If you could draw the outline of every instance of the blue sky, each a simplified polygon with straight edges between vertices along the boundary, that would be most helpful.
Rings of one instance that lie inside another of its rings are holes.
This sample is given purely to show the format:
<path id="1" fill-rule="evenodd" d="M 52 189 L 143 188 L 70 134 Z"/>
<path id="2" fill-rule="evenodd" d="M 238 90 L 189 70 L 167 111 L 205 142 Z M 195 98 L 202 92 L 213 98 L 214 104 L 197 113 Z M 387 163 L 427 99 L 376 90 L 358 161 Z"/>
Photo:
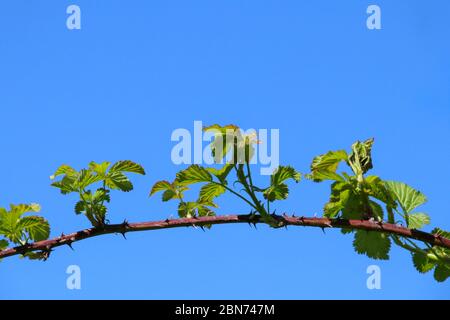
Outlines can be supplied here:
<path id="1" fill-rule="evenodd" d="M 0 187 L 0 206 L 24 202 L 40 202 L 43 214 L 51 223 L 53 236 L 88 227 L 87 220 L 72 213 L 76 197 L 62 195 L 49 185 L 49 175 L 63 162 L 80 168 L 90 161 L 129 159 L 142 163 L 149 175 L 134 178 L 135 190 L 128 194 L 113 193 L 109 216 L 113 222 L 163 219 L 175 214 L 175 204 L 161 203 L 158 197 L 147 198 L 152 182 L 172 177 L 182 167 L 171 164 L 171 132 L 177 128 L 192 129 L 194 120 L 220 124 L 234 123 L 244 128 L 280 128 L 280 160 L 305 173 L 313 156 L 332 149 L 346 148 L 356 139 L 375 138 L 373 173 L 383 178 L 403 181 L 423 191 L 430 199 L 423 209 L 432 216 L 432 225 L 450 229 L 448 203 L 450 172 L 446 168 L 450 158 L 450 51 L 448 15 L 450 4 L 447 0 L 347 1 L 196 1 L 113 1 L 39 1 L 7 0 L 0 5 L 0 141 L 2 176 Z M 0 298 L 48 298 L 71 299 L 106 298 L 212 298 L 286 298 L 437 299 L 450 297 L 449 283 L 437 284 L 431 274 L 421 275 L 413 268 L 409 254 L 394 247 L 390 262 L 374 261 L 353 252 L 351 238 L 336 231 L 302 228 L 274 230 L 261 226 L 257 231 L 245 225 L 218 226 L 207 232 L 188 228 L 131 234 L 126 241 L 120 236 L 109 235 L 76 243 L 74 253 L 67 247 L 57 249 L 46 263 L 10 258 L 0 263 Z M 290 198 L 277 206 L 279 211 L 308 215 L 319 213 L 328 196 L 328 186 L 304 181 L 291 191 Z M 366 29 L 366 6 L 376 3 L 382 9 L 382 31 Z M 377 263 L 382 270 L 382 290 L 366 289 L 366 267 Z M 72 3 L 81 6 L 82 30 L 66 29 L 66 7 Z M 81 266 L 82 290 L 66 290 L 66 267 L 73 264 Z M 220 201 L 220 213 L 247 213 L 246 206 L 227 196 Z"/>

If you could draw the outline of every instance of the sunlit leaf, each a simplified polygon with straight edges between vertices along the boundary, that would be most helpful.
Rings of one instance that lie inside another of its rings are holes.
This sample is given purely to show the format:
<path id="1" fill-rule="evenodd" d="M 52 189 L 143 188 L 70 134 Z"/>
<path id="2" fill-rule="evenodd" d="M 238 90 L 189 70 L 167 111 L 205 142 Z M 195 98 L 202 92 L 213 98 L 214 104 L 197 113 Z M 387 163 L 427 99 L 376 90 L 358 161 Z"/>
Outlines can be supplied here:
<path id="1" fill-rule="evenodd" d="M 186 185 L 203 182 L 210 182 L 212 181 L 212 177 L 210 173 L 204 168 L 198 165 L 192 165 L 188 167 L 188 168 L 177 173 L 176 178 L 176 182 L 180 185 Z"/>
<path id="2" fill-rule="evenodd" d="M 128 160 L 122 160 L 117 162 L 110 168 L 110 172 L 116 172 L 114 171 L 122 172 L 126 172 L 135 173 L 143 175 L 145 175 L 145 171 L 143 167 L 140 165 L 132 161 Z"/>
<path id="3" fill-rule="evenodd" d="M 404 183 L 400 182 L 392 181 L 386 181 L 385 184 L 387 188 L 391 193 L 392 197 L 397 200 L 399 204 L 402 208 L 407 215 L 414 210 L 414 209 L 423 204 L 427 201 L 425 195 Z"/>

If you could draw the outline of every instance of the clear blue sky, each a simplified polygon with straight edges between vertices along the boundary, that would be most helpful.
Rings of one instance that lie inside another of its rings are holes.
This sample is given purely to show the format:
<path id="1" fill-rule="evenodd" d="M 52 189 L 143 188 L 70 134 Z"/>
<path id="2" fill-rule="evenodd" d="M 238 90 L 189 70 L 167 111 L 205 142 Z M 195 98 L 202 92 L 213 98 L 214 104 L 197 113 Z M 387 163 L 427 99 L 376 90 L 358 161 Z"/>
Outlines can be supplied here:
<path id="1" fill-rule="evenodd" d="M 88 226 L 87 220 L 73 213 L 74 196 L 63 196 L 49 185 L 49 176 L 59 164 L 68 163 L 79 168 L 91 161 L 130 159 L 143 163 L 149 175 L 133 178 L 136 190 L 129 194 L 114 193 L 109 215 L 113 222 L 163 219 L 175 214 L 175 204 L 160 203 L 159 197 L 147 198 L 152 182 L 171 177 L 182 168 L 170 162 L 171 132 L 177 128 L 192 128 L 194 119 L 206 123 L 234 123 L 244 128 L 280 128 L 281 162 L 306 172 L 312 157 L 330 149 L 348 147 L 354 140 L 376 137 L 373 172 L 386 179 L 400 180 L 421 189 L 430 199 L 423 209 L 432 215 L 432 225 L 449 229 L 450 131 L 450 26 L 448 22 L 449 0 L 346 1 L 196 1 L 107 1 L 67 0 L 41 1 L 7 0 L 0 4 L 0 165 L 2 169 L 0 206 L 23 202 L 39 202 L 52 225 L 52 237 Z M 121 236 L 110 235 L 76 243 L 74 253 L 67 247 L 57 249 L 46 263 L 9 258 L 0 263 L 0 298 L 299 298 L 450 298 L 450 283 L 436 284 L 431 274 L 421 275 L 413 268 L 409 254 L 394 247 L 389 262 L 374 261 L 353 252 L 350 236 L 343 236 L 337 231 L 327 231 L 325 236 L 320 229 L 294 228 L 287 230 L 251 229 L 246 225 L 216 226 L 210 231 L 182 229 L 130 234 L 126 242 Z M 319 213 L 328 196 L 328 186 L 302 182 L 278 209 L 305 215 Z M 375 3 L 382 8 L 382 30 L 371 31 L 366 28 L 366 6 Z M 82 7 L 82 30 L 69 31 L 66 27 L 66 7 L 72 3 Z M 66 267 L 74 263 L 82 267 L 82 290 L 66 290 Z M 366 267 L 372 263 L 382 267 L 382 290 L 366 289 Z M 231 198 L 222 198 L 220 213 L 247 213 L 245 206 Z"/>

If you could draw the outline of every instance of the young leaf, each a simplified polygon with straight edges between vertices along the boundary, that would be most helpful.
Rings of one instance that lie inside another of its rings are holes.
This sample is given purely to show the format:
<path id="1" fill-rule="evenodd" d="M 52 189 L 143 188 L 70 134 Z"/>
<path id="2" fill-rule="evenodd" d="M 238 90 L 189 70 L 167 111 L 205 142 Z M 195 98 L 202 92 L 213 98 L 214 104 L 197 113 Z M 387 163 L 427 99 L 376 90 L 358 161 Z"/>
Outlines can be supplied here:
<path id="1" fill-rule="evenodd" d="M 51 181 L 52 180 L 61 175 L 71 176 L 72 177 L 76 177 L 78 174 L 78 172 L 70 166 L 66 165 L 61 165 L 55 172 L 54 174 L 50 176 Z"/>
<path id="2" fill-rule="evenodd" d="M 264 198 L 272 202 L 276 200 L 282 200 L 287 199 L 287 198 L 289 194 L 289 190 L 287 185 L 283 183 L 275 185 L 272 185 L 264 190 L 263 194 Z"/>
<path id="3" fill-rule="evenodd" d="M 212 181 L 212 177 L 210 173 L 204 168 L 198 165 L 191 165 L 186 169 L 177 173 L 176 177 L 176 181 L 178 184 L 183 186 L 196 183 L 205 182 L 210 182 Z"/>
<path id="4" fill-rule="evenodd" d="M 402 208 L 405 213 L 408 214 L 414 210 L 414 209 L 423 204 L 427 201 L 425 195 L 404 183 L 400 182 L 392 181 L 386 181 L 385 185 L 390 192 L 393 198 L 397 200 L 399 204 Z"/>
<path id="5" fill-rule="evenodd" d="M 126 172 L 135 173 L 143 175 L 145 175 L 145 171 L 143 167 L 140 165 L 132 161 L 128 160 L 122 160 L 117 162 L 110 168 L 110 172 Z"/>
<path id="6" fill-rule="evenodd" d="M 214 198 L 218 197 L 219 196 L 225 192 L 226 190 L 222 185 L 215 183 L 208 183 L 203 186 L 200 190 L 199 198 L 199 202 L 212 202 Z"/>
<path id="7" fill-rule="evenodd" d="M 82 169 L 79 175 L 75 185 L 77 189 L 82 190 L 95 183 L 100 181 L 104 178 L 98 174 L 94 174 L 91 170 Z"/>
<path id="8" fill-rule="evenodd" d="M 21 218 L 17 225 L 19 229 L 22 229 L 27 232 L 30 238 L 34 241 L 39 241 L 48 239 L 50 232 L 50 226 L 47 220 L 41 217 L 35 216 L 29 216 L 27 217 Z"/>
<path id="9" fill-rule="evenodd" d="M 124 192 L 128 192 L 132 190 L 133 189 L 133 185 L 126 175 L 119 171 L 110 171 L 107 176 L 107 179 L 105 180 L 106 186 L 107 186 L 112 189 L 116 189 L 120 190 Z"/>
<path id="10" fill-rule="evenodd" d="M 439 228 L 434 228 L 431 232 L 432 234 L 443 237 L 449 239 L 450 239 L 450 232 L 444 230 Z"/>
<path id="11" fill-rule="evenodd" d="M 78 201 L 75 206 L 74 209 L 74 210 L 76 214 L 80 214 L 86 212 L 86 203 L 83 201 Z"/>
<path id="12" fill-rule="evenodd" d="M 184 218 L 191 218 L 195 216 L 195 209 L 197 209 L 198 205 L 196 202 L 180 202 L 178 208 L 178 213 L 179 217 Z"/>
<path id="13" fill-rule="evenodd" d="M 426 225 L 430 224 L 430 218 L 427 214 L 423 213 L 411 213 L 413 214 L 409 214 L 409 222 L 408 227 L 411 229 L 420 229 L 424 227 Z"/>
<path id="14" fill-rule="evenodd" d="M 444 282 L 446 279 L 450 277 L 450 268 L 448 265 L 442 264 L 438 264 L 435 269 L 434 273 L 434 277 L 436 281 L 440 282 Z"/>
<path id="15" fill-rule="evenodd" d="M 355 232 L 355 237 L 353 243 L 356 252 L 360 254 L 365 254 L 370 257 L 374 259 L 380 259 L 385 260 L 389 259 L 389 254 L 391 243 L 389 238 L 386 234 L 378 232 L 372 232 L 363 230 L 359 230 Z"/>
<path id="16" fill-rule="evenodd" d="M 106 162 L 98 163 L 92 161 L 92 162 L 89 163 L 89 169 L 94 172 L 100 176 L 104 177 L 106 174 L 108 169 L 111 164 L 110 162 Z"/>
<path id="17" fill-rule="evenodd" d="M 206 168 L 206 170 L 218 178 L 221 183 L 226 184 L 228 184 L 227 183 L 226 179 L 231 170 L 233 169 L 234 165 L 234 164 L 227 163 L 220 169 L 210 168 Z"/>
<path id="18" fill-rule="evenodd" d="M 384 214 L 383 209 L 377 202 L 370 200 L 369 201 L 369 205 L 374 218 L 376 218 L 379 220 L 377 221 L 382 221 L 383 219 Z"/>
<path id="19" fill-rule="evenodd" d="M 7 240 L 3 239 L 1 239 L 0 242 L 0 251 L 1 251 L 7 248 L 9 244 Z"/>
<path id="20" fill-rule="evenodd" d="M 342 181 L 344 180 L 340 175 L 336 173 L 338 166 L 342 161 L 346 161 L 348 157 L 347 153 L 343 150 L 336 151 L 331 151 L 325 154 L 315 157 L 312 162 L 311 167 L 311 173 L 307 177 L 315 182 L 319 182 L 325 180 L 331 180 Z"/>
<path id="21" fill-rule="evenodd" d="M 435 263 L 429 260 L 427 255 L 423 253 L 419 252 L 412 254 L 413 263 L 415 267 L 420 273 L 424 273 L 428 272 L 434 268 L 435 264 Z"/>
<path id="22" fill-rule="evenodd" d="M 279 166 L 274 172 L 271 176 L 271 184 L 268 188 L 264 190 L 263 194 L 264 198 L 272 202 L 276 200 L 283 200 L 287 198 L 289 193 L 288 186 L 284 182 L 291 179 L 298 183 L 301 179 L 301 175 L 291 166 Z"/>
<path id="23" fill-rule="evenodd" d="M 352 146 L 352 152 L 348 158 L 348 163 L 352 169 L 355 175 L 365 174 L 368 171 L 373 168 L 372 161 L 371 152 L 374 141 L 373 137 L 363 142 L 357 141 Z"/>
<path id="24" fill-rule="evenodd" d="M 165 191 L 164 191 L 162 195 L 162 201 L 166 202 L 167 201 L 171 200 L 177 197 L 177 193 L 173 189 L 169 189 Z"/>
<path id="25" fill-rule="evenodd" d="M 56 181 L 51 184 L 51 186 L 58 188 L 59 188 L 61 193 L 64 194 L 68 194 L 72 192 L 77 192 L 78 190 L 75 185 L 77 178 L 72 176 L 64 176 L 60 181 Z"/>
<path id="26" fill-rule="evenodd" d="M 154 184 L 150 192 L 150 196 L 151 196 L 157 192 L 162 191 L 170 190 L 173 188 L 171 183 L 169 181 L 163 180 L 161 181 L 159 181 Z"/>
<path id="27" fill-rule="evenodd" d="M 299 182 L 301 178 L 301 174 L 294 169 L 293 167 L 289 166 L 279 166 L 276 170 L 271 176 L 271 185 L 278 185 L 284 182 L 289 179 L 293 179 L 294 181 L 298 183 Z"/>

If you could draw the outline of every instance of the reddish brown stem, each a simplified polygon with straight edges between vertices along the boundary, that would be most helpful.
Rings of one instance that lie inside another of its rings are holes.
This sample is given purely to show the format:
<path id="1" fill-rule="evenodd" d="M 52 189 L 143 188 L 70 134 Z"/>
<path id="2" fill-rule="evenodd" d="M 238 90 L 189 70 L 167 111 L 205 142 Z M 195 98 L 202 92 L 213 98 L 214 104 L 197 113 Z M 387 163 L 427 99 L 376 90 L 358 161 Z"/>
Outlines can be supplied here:
<path id="1" fill-rule="evenodd" d="M 62 235 L 55 238 L 6 249 L 0 252 L 0 259 L 20 254 L 36 251 L 49 251 L 54 248 L 64 245 L 70 245 L 74 242 L 104 234 L 133 232 L 182 227 L 198 226 L 239 223 L 248 223 L 252 224 L 261 223 L 265 223 L 259 215 L 222 215 L 221 216 L 190 218 L 182 218 L 169 220 L 133 223 L 127 223 L 106 225 L 101 228 L 90 228 L 66 235 Z M 434 246 L 438 246 L 450 249 L 450 240 L 441 236 L 403 227 L 398 225 L 386 223 L 381 223 L 368 220 L 351 220 L 320 218 L 296 217 L 272 215 L 279 223 L 280 227 L 289 225 L 296 226 L 307 226 L 325 228 L 345 228 L 381 232 L 421 241 Z"/>

